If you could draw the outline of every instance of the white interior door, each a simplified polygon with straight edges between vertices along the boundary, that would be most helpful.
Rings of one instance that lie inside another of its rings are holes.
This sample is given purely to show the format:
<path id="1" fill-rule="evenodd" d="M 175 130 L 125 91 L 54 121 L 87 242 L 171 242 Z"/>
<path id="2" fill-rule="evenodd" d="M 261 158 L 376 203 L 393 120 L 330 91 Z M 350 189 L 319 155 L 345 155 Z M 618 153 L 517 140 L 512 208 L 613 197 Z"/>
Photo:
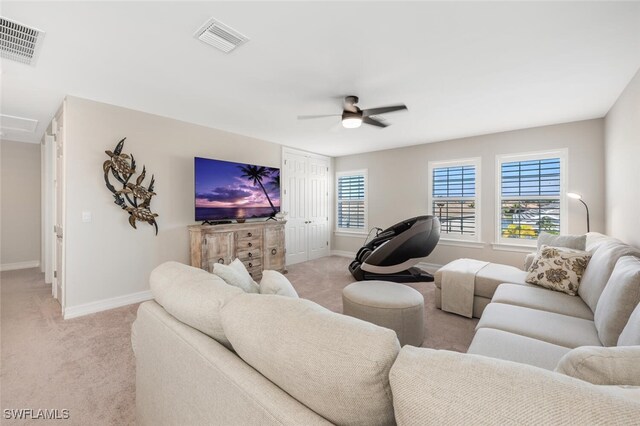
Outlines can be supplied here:
<path id="1" fill-rule="evenodd" d="M 329 190 L 328 186 L 329 160 L 311 157 L 308 160 L 308 172 L 307 215 L 308 221 L 307 228 L 308 260 L 326 256 L 330 253 L 329 252 L 329 208 L 328 204 Z"/>
<path id="2" fill-rule="evenodd" d="M 53 124 L 55 145 L 54 194 L 54 223 L 55 239 L 54 261 L 55 268 L 54 273 L 53 284 L 57 287 L 54 292 L 56 297 L 60 303 L 64 313 L 64 247 L 63 236 L 64 214 L 64 163 L 63 159 L 64 149 L 64 131 L 61 120 L 54 120 Z"/>
<path id="3" fill-rule="evenodd" d="M 283 176 L 284 180 L 283 191 L 282 208 L 283 212 L 287 212 L 287 222 L 285 227 L 286 249 L 286 264 L 292 264 L 301 262 L 307 260 L 307 244 L 306 227 L 308 219 L 306 210 L 307 168 L 307 160 L 304 156 L 291 153 L 286 153 L 283 162 Z"/>
<path id="4" fill-rule="evenodd" d="M 283 184 L 282 211 L 287 212 L 286 237 L 286 264 L 293 264 L 329 255 L 329 159 L 325 157 L 314 156 L 300 152 L 283 150 Z"/>

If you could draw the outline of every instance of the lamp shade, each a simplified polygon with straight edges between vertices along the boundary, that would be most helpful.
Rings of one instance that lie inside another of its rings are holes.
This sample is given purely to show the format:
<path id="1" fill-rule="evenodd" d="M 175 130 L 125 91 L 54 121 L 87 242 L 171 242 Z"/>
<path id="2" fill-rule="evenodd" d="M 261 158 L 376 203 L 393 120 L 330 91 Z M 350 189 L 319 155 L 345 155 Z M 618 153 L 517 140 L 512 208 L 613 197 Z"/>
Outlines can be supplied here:
<path id="1" fill-rule="evenodd" d="M 567 196 L 573 199 L 581 200 L 582 198 L 583 197 L 579 194 L 571 192 L 570 192 L 566 194 L 568 195 Z"/>

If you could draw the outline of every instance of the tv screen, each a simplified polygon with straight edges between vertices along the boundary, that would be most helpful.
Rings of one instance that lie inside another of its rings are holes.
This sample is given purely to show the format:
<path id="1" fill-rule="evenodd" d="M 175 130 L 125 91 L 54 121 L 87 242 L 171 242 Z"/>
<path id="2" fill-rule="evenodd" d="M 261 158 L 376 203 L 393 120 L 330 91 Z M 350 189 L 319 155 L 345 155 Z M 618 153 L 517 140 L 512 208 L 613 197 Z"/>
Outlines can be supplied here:
<path id="1" fill-rule="evenodd" d="M 280 170 L 276 168 L 195 157 L 194 162 L 195 186 L 195 221 L 212 221 L 234 219 L 246 219 L 271 217 L 280 211 Z"/>

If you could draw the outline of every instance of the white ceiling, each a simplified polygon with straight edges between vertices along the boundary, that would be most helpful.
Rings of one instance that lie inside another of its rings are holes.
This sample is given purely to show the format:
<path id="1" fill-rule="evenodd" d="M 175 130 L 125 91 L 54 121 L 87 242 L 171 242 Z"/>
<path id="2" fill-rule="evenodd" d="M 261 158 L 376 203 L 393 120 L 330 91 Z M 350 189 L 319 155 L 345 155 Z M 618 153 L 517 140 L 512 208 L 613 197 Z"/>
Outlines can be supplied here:
<path id="1" fill-rule="evenodd" d="M 36 67 L 2 60 L 1 113 L 40 120 L 35 134 L 6 134 L 2 137 L 37 143 L 65 94 L 97 100 L 335 156 L 604 116 L 640 66 L 640 2 L 496 3 L 294 2 L 43 2 L 2 2 L 1 15 L 47 32 Z M 404 102 L 410 111 L 386 115 L 390 128 L 342 129 L 338 117 L 299 122 L 296 115 L 340 113 L 342 96 L 358 95 L 364 108 Z M 193 38 L 194 31 L 212 16 L 250 37 L 251 41 L 227 55 Z"/>

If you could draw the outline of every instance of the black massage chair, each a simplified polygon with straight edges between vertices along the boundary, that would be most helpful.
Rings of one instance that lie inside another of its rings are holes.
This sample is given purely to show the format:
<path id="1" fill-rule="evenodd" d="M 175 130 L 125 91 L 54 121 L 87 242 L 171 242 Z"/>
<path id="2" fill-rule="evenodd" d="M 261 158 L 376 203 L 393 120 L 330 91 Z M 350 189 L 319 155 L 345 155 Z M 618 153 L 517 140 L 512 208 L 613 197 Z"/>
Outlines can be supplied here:
<path id="1" fill-rule="evenodd" d="M 359 250 L 354 261 L 349 266 L 349 270 L 356 280 L 379 280 L 399 282 L 416 282 L 433 281 L 433 276 L 414 266 L 431 253 L 438 243 L 440 236 L 440 223 L 437 217 L 428 215 L 407 219 L 384 230 L 378 229 L 376 236 Z"/>

